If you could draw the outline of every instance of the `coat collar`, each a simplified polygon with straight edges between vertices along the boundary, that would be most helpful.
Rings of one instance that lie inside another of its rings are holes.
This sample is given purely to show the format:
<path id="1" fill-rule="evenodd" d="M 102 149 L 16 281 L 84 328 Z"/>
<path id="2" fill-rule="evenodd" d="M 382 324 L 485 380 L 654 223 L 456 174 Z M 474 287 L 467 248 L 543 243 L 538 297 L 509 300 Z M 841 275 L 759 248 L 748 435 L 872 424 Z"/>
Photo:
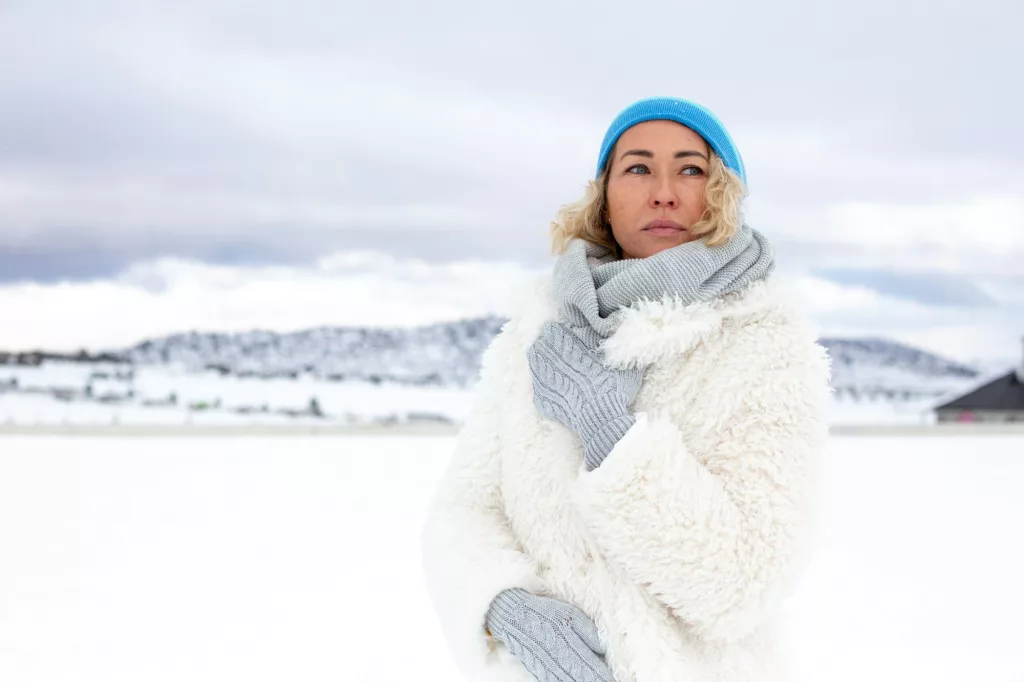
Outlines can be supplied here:
<path id="1" fill-rule="evenodd" d="M 602 345 L 606 364 L 613 367 L 643 366 L 685 353 L 717 336 L 726 325 L 739 325 L 777 315 L 787 316 L 792 307 L 791 296 L 776 275 L 771 275 L 768 279 L 755 282 L 741 290 L 710 301 L 685 304 L 675 298 L 667 296 L 660 300 L 639 302 L 626 309 L 621 325 Z M 515 307 L 516 313 L 509 324 L 525 349 L 536 339 L 542 325 L 556 316 L 556 305 L 549 276 L 532 281 L 522 293 Z"/>

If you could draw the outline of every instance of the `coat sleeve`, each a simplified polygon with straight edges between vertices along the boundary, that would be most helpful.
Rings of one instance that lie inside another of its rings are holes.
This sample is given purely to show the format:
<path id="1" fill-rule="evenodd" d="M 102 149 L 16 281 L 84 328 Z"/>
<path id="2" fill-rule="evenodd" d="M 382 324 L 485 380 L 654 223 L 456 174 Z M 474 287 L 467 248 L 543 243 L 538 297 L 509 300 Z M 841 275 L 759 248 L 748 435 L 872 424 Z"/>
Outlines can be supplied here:
<path id="1" fill-rule="evenodd" d="M 574 488 L 573 499 L 590 532 L 607 559 L 620 565 L 629 576 L 704 640 L 734 641 L 754 631 L 766 618 L 791 585 L 808 527 L 808 512 L 816 498 L 817 458 L 827 432 L 821 412 L 828 392 L 827 358 L 800 366 L 767 370 L 723 397 L 722 422 L 700 461 L 687 446 L 687 439 L 674 421 L 663 415 L 636 414 L 637 420 L 596 471 L 582 473 Z"/>
<path id="2" fill-rule="evenodd" d="M 499 336 L 485 354 L 475 403 L 460 433 L 455 450 L 430 504 L 421 539 L 422 560 L 428 591 L 445 636 L 456 662 L 469 680 L 522 680 L 531 679 L 523 666 L 511 656 L 502 643 L 488 636 L 484 624 L 485 615 L 494 595 L 507 588 L 521 587 L 535 594 L 542 590 L 535 563 L 518 545 L 505 514 L 500 482 L 497 431 L 501 381 L 498 359 L 509 339 Z"/>

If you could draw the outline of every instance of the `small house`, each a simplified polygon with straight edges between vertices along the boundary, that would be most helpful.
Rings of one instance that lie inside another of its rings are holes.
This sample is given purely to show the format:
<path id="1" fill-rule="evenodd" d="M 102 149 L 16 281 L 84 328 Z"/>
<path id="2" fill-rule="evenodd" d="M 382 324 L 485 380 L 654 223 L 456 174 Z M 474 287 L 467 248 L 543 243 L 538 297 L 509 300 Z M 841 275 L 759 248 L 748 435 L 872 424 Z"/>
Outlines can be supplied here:
<path id="1" fill-rule="evenodd" d="M 935 409 L 938 423 L 962 422 L 978 422 L 991 423 L 1024 422 L 1024 357 L 1014 369 L 994 379 L 990 379 L 953 399 L 938 405 Z"/>

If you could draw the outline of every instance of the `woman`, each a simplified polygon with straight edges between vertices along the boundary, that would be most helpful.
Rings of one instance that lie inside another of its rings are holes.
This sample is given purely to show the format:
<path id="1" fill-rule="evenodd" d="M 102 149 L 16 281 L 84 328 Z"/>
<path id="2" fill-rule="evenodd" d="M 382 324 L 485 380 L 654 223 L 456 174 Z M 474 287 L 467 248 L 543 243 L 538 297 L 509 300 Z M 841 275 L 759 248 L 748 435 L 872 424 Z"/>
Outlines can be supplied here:
<path id="1" fill-rule="evenodd" d="M 431 507 L 422 542 L 428 587 L 450 647 L 468 680 L 686 682 L 783 679 L 773 637 L 779 602 L 798 571 L 816 482 L 815 467 L 827 431 L 821 416 L 828 393 L 828 360 L 813 331 L 773 280 L 773 253 L 765 237 L 742 223 L 739 209 L 746 182 L 744 164 L 727 131 L 711 112 L 686 100 L 658 98 L 638 101 L 613 120 L 601 148 L 596 177 L 583 201 L 564 207 L 552 227 L 557 260 L 553 276 L 527 290 L 517 312 L 485 353 L 478 397 Z"/>

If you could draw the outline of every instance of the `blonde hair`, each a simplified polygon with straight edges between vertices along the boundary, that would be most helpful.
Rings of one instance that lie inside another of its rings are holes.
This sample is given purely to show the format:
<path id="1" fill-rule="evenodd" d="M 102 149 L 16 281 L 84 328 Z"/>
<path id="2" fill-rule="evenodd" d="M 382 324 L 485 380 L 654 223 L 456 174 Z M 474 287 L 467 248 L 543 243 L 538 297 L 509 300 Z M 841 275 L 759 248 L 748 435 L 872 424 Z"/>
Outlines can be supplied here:
<path id="1" fill-rule="evenodd" d="M 578 238 L 609 248 L 621 257 L 621 250 L 614 238 L 608 221 L 606 197 L 609 175 L 607 167 L 599 177 L 590 181 L 584 197 L 575 202 L 561 206 L 551 226 L 552 249 L 555 254 L 562 254 L 571 239 Z M 706 237 L 708 246 L 716 246 L 725 242 L 735 234 L 741 225 L 740 204 L 747 190 L 741 179 L 731 170 L 727 168 L 718 154 L 711 151 L 708 176 L 704 194 L 704 211 L 699 221 L 693 225 L 692 230 L 697 236 Z"/>

